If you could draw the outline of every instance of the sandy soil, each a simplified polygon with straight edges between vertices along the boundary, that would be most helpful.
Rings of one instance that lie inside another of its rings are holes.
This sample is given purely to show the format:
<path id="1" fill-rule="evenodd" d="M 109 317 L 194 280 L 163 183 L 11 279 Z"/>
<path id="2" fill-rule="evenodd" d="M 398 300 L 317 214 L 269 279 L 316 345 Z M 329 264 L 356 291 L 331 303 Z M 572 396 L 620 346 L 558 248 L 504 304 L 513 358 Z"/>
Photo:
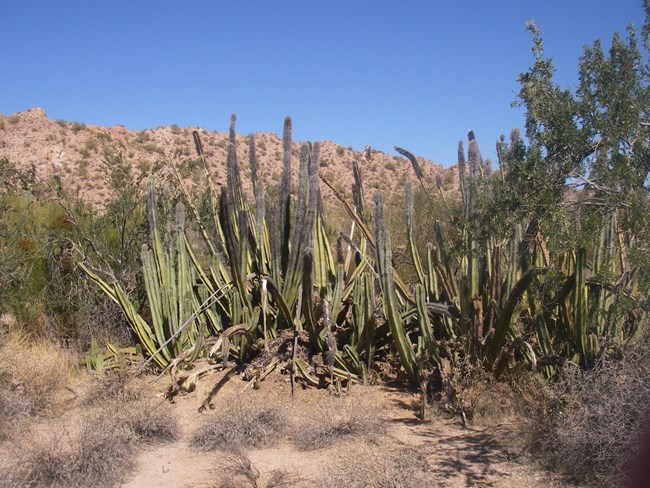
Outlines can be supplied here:
<path id="1" fill-rule="evenodd" d="M 324 411 L 322 405 L 333 411 L 353 405 L 363 408 L 374 408 L 386 428 L 385 434 L 344 442 L 335 444 L 325 449 L 302 452 L 286 441 L 273 448 L 248 450 L 247 455 L 260 474 L 259 486 L 265 486 L 264 482 L 273 470 L 285 470 L 301 476 L 300 486 L 321 486 L 326 478 L 334 460 L 349 460 L 354 463 L 364 451 L 399 452 L 414 447 L 423 454 L 439 486 L 458 487 L 529 487 L 570 486 L 560 477 L 542 470 L 531 463 L 512 443 L 514 426 L 505 420 L 494 419 L 494 424 L 463 427 L 459 419 L 448 419 L 438 416 L 427 422 L 417 419 L 418 397 L 412 393 L 392 388 L 377 386 L 354 386 L 350 392 L 337 397 L 319 389 L 300 390 L 292 399 L 289 385 L 281 375 L 262 382 L 260 390 L 241 393 L 244 383 L 235 377 L 219 391 L 217 400 L 235 401 L 242 398 L 247 402 L 281 404 L 288 410 L 293 418 L 304 419 Z M 198 425 L 209 415 L 219 415 L 216 411 L 197 412 L 200 396 L 195 393 L 175 397 L 173 408 L 180 421 L 183 434 L 178 442 L 143 451 L 138 458 L 138 469 L 123 487 L 143 487 L 161 488 L 217 486 L 222 472 L 220 465 L 223 454 L 199 452 L 189 445 L 189 438 Z"/>
<path id="2" fill-rule="evenodd" d="M 120 422 L 119 411 L 146 404 L 148 416 L 166 422 L 178 421 L 180 434 L 174 442 L 138 444 L 135 457 L 114 468 L 127 475 L 122 486 L 130 488 L 208 488 L 221 486 L 224 479 L 232 479 L 233 444 L 228 444 L 230 452 L 202 451 L 191 444 L 193 435 L 229 414 L 238 420 L 245 419 L 245 408 L 252 409 L 254 418 L 267 407 L 281 413 L 281 425 L 285 427 L 272 447 L 246 449 L 245 454 L 258 478 L 251 482 L 231 485 L 260 487 L 289 486 L 285 483 L 269 483 L 272 476 L 282 470 L 298 481 L 290 486 L 310 487 L 314 486 L 477 487 L 566 487 L 570 485 L 558 475 L 544 471 L 526 457 L 516 441 L 518 437 L 511 411 L 503 407 L 502 394 L 488 399 L 492 412 L 463 427 L 461 419 L 431 414 L 431 420 L 424 422 L 418 418 L 419 397 L 412 392 L 394 387 L 356 385 L 338 395 L 315 389 L 299 389 L 293 398 L 287 376 L 273 373 L 262 382 L 259 391 L 251 388 L 237 376 L 221 372 L 200 380 L 193 392 L 175 395 L 171 402 L 166 397 L 170 378 L 141 377 L 129 380 L 127 390 L 117 389 L 110 383 L 81 373 L 82 379 L 61 391 L 61 397 L 44 416 L 24 420 L 11 429 L 10 440 L 0 441 L 0 466 L 9 469 L 37 444 L 40 436 L 62 435 L 50 452 L 56 453 L 80 432 L 80 427 L 96 408 Z M 335 442 L 321 441 L 304 443 L 321 427 L 341 418 L 357 427 L 353 434 L 337 435 Z M 110 391 L 137 391 L 137 396 L 124 396 L 117 404 L 97 399 L 108 383 Z M 0 480 L 0 486 L 22 486 L 25 482 L 13 482 L 8 478 Z M 207 409 L 200 409 L 210 394 L 214 394 Z M 248 430 L 242 438 L 251 439 Z"/>

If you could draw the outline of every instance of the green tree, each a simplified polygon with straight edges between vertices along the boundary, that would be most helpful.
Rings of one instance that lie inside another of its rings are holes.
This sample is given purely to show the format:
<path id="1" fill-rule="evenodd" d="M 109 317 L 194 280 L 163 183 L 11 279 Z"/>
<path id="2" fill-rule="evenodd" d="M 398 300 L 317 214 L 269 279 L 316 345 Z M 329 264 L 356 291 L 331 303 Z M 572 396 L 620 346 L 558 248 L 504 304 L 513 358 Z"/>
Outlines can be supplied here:
<path id="1" fill-rule="evenodd" d="M 605 53 L 599 40 L 584 48 L 584 53 L 579 62 L 579 83 L 575 92 L 560 88 L 553 79 L 554 69 L 552 61 L 544 56 L 543 43 L 540 31 L 532 21 L 528 26 L 533 38 L 534 62 L 530 69 L 519 77 L 521 88 L 515 105 L 524 107 L 527 145 L 517 131 L 513 131 L 509 144 L 503 139 L 497 144 L 502 174 L 498 193 L 497 212 L 501 215 L 508 211 L 517 218 L 538 219 L 543 225 L 566 220 L 568 211 L 580 216 L 585 223 L 616 212 L 623 230 L 647 237 L 647 219 L 641 218 L 648 209 L 650 158 L 650 72 L 647 61 L 649 28 L 647 20 L 642 32 L 646 56 L 640 51 L 635 30 L 630 26 L 625 40 L 618 34 L 614 34 L 609 52 Z M 567 201 L 574 206 L 567 211 Z M 591 228 L 587 224 L 585 238 Z"/>

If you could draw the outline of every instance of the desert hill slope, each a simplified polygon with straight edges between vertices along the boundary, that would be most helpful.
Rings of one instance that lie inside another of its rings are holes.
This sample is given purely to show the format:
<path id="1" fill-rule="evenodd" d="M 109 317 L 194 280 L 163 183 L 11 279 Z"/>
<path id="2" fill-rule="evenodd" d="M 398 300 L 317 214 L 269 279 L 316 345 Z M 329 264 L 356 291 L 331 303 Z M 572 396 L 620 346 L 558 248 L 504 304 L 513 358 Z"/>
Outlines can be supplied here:
<path id="1" fill-rule="evenodd" d="M 73 200 L 77 198 L 101 209 L 112 197 L 115 189 L 111 182 L 111 172 L 116 165 L 122 164 L 129 168 L 132 178 L 154 172 L 157 178 L 172 178 L 171 162 L 175 162 L 188 188 L 201 188 L 205 181 L 204 171 L 195 152 L 192 130 L 196 130 L 200 134 L 210 172 L 216 185 L 225 184 L 225 168 L 228 132 L 212 132 L 199 128 L 180 128 L 174 125 L 139 131 L 131 131 L 122 126 L 102 127 L 49 119 L 42 109 L 35 108 L 12 115 L 0 115 L 0 159 L 6 159 L 20 169 L 34 171 L 36 178 L 44 182 L 59 181 L 65 195 Z M 325 140 L 321 144 L 320 172 L 343 194 L 349 196 L 353 180 L 352 164 L 355 159 L 359 162 L 367 195 L 371 195 L 379 190 L 388 195 L 403 192 L 407 180 L 418 183 L 409 160 L 373 150 L 370 162 L 365 160 L 363 151 L 356 151 Z M 267 186 L 273 186 L 280 178 L 282 167 L 282 141 L 275 133 L 256 133 L 256 152 L 262 179 Z M 428 186 L 435 187 L 437 174 L 453 188 L 454 173 L 430 161 L 418 158 Z M 245 187 L 249 185 L 248 140 L 243 136 L 237 136 L 237 152 Z M 292 166 L 296 174 L 298 165 L 297 156 L 301 142 L 294 142 Z M 323 191 L 324 199 L 332 199 L 331 191 Z M 282 120 L 277 124 L 281 132 Z"/>

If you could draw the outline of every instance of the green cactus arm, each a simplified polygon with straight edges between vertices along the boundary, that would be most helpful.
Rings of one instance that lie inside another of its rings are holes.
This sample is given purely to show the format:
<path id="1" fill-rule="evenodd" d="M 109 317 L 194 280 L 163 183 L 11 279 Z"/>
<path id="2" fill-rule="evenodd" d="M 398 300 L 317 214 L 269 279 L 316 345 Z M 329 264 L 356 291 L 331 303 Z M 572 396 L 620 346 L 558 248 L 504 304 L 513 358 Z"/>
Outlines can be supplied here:
<path id="1" fill-rule="evenodd" d="M 413 261 L 414 266 L 418 277 L 419 283 L 425 284 L 425 275 L 418 251 L 415 244 L 413 216 L 414 216 L 414 199 L 413 190 L 409 181 L 406 187 L 406 223 L 407 233 L 408 249 Z"/>
<path id="2" fill-rule="evenodd" d="M 390 240 L 384 227 L 383 200 L 380 193 L 375 196 L 376 204 L 375 218 L 376 222 L 377 263 L 384 313 L 390 328 L 391 334 L 399 356 L 401 364 L 410 380 L 415 384 L 417 380 L 415 355 L 412 346 L 405 333 L 399 309 L 396 290 L 397 289 L 395 277 L 391 261 L 392 255 Z"/>
<path id="3" fill-rule="evenodd" d="M 81 270 L 96 284 L 100 287 L 100 288 L 114 303 L 119 305 L 119 301 L 117 297 L 113 288 L 95 273 L 85 264 L 80 262 L 78 265 Z"/>
<path id="4" fill-rule="evenodd" d="M 513 287 L 499 315 L 494 333 L 490 339 L 488 350 L 489 357 L 492 365 L 497 358 L 505 341 L 507 335 L 511 327 L 511 322 L 515 308 L 528 288 L 537 276 L 546 272 L 547 268 L 529 268 L 522 276 Z"/>
<path id="5" fill-rule="evenodd" d="M 428 356 L 430 358 L 437 363 L 439 360 L 439 353 L 437 344 L 434 335 L 432 326 L 428 314 L 426 296 L 426 291 L 424 285 L 420 284 L 415 284 L 415 292 L 417 311 L 418 320 L 420 331 L 424 341 Z"/>
<path id="6" fill-rule="evenodd" d="M 589 350 L 587 338 L 587 309 L 588 305 L 587 300 L 586 273 L 587 268 L 586 261 L 586 251 L 583 247 L 577 251 L 576 258 L 576 271 L 575 288 L 573 294 L 574 329 L 576 345 L 582 357 L 583 364 L 587 364 L 592 359 L 594 351 Z"/>

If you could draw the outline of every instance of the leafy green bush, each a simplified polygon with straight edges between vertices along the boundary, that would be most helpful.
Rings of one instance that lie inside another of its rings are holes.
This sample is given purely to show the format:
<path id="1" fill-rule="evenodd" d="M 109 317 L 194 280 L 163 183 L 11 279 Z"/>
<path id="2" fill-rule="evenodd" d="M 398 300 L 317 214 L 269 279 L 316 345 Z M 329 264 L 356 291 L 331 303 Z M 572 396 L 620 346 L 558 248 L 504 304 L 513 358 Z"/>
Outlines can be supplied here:
<path id="1" fill-rule="evenodd" d="M 115 277 L 131 289 L 135 288 L 136 277 L 134 272 L 139 266 L 139 237 L 144 229 L 144 211 L 138 199 L 137 188 L 128 174 L 123 179 L 115 178 L 112 183 L 121 185 L 121 190 L 102 215 L 79 202 L 68 202 L 52 194 L 48 189 L 37 183 L 31 171 L 20 171 L 9 161 L 3 159 L 0 163 L 3 185 L 0 189 L 0 288 L 4 291 L 0 296 L 0 312 L 10 312 L 28 333 L 87 347 L 93 337 L 125 343 L 130 341 L 130 333 L 116 307 L 79 272 L 76 262 L 80 253 L 96 266 L 111 266 Z M 116 166 L 113 171 L 120 171 L 121 166 Z"/>

